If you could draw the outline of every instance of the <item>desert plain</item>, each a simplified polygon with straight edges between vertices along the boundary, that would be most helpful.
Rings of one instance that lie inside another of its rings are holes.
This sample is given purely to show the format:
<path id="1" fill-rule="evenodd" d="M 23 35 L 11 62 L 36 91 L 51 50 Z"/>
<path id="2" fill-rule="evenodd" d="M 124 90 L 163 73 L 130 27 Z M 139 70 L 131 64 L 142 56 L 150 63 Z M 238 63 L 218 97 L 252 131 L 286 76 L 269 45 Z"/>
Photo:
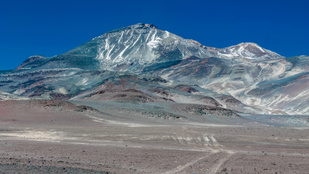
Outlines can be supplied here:
<path id="1" fill-rule="evenodd" d="M 87 102 L 72 102 L 53 100 L 13 100 L 0 102 L 0 173 L 138 173 L 142 174 L 151 173 L 170 174 L 177 173 L 202 174 L 206 173 L 213 174 L 267 173 L 271 174 L 296 173 L 302 174 L 309 173 L 309 129 L 307 116 L 299 117 L 297 122 L 287 116 L 275 116 L 271 117 L 263 116 L 235 116 L 198 114 L 195 110 L 186 109 L 196 106 L 175 104 L 171 106 L 167 106 L 163 109 L 151 104 L 146 105 L 136 104 L 130 109 L 123 104 L 116 105 L 106 102 L 102 102 L 95 105 Z M 153 108 L 152 112 L 142 112 L 144 107 Z M 174 114 L 167 114 L 162 111 L 168 111 Z M 154 112 L 158 109 L 163 113 Z"/>

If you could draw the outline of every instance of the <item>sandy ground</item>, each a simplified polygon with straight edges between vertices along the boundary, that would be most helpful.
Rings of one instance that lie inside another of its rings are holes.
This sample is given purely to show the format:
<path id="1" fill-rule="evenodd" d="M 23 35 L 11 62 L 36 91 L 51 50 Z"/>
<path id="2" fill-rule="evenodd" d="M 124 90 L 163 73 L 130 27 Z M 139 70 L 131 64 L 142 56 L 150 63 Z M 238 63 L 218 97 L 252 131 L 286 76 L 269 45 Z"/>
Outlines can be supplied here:
<path id="1" fill-rule="evenodd" d="M 255 173 L 309 173 L 309 129 L 305 127 L 279 127 L 250 123 L 239 125 L 232 125 L 199 123 L 183 120 L 148 119 L 138 122 L 129 122 L 134 115 L 128 115 L 127 119 L 114 117 L 112 115 L 90 111 L 86 109 L 80 112 L 80 108 L 73 105 L 60 105 L 41 102 L 37 103 L 9 101 L 11 102 L 0 102 L 0 173 L 162 173 L 166 174 L 179 173 L 218 173 L 222 174 Z"/>

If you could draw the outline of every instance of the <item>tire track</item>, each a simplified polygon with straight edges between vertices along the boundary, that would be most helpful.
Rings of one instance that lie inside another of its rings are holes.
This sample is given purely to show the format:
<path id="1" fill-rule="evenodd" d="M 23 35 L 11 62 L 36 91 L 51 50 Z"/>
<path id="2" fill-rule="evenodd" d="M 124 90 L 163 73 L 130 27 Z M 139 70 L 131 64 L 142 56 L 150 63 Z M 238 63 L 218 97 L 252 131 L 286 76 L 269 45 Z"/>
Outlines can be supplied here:
<path id="1" fill-rule="evenodd" d="M 206 158 L 208 158 L 213 155 L 217 154 L 219 152 L 214 152 L 210 154 L 209 155 L 198 158 L 190 162 L 185 164 L 186 165 L 180 165 L 177 167 L 169 171 L 162 173 L 165 174 L 174 174 L 180 172 L 188 167 L 193 165 Z"/>
<path id="2" fill-rule="evenodd" d="M 235 153 L 231 151 L 225 151 L 223 152 L 227 153 L 227 156 L 226 157 L 219 160 L 217 164 L 216 164 L 210 169 L 208 173 L 211 174 L 216 174 L 219 168 Z"/>
<path id="3" fill-rule="evenodd" d="M 210 159 L 211 159 L 211 155 L 212 156 L 220 155 L 217 157 L 215 157 L 213 161 L 214 165 L 212 165 L 209 169 L 207 173 L 215 173 L 221 166 L 233 153 L 232 151 L 228 151 L 216 149 L 216 148 L 221 147 L 223 147 L 217 141 L 214 137 L 214 135 L 205 135 L 201 136 L 200 136 L 196 138 L 192 138 L 192 136 L 180 137 L 174 137 L 174 140 L 178 141 L 178 142 L 183 145 L 185 144 L 189 144 L 193 141 L 197 141 L 195 143 L 204 145 L 204 147 L 207 146 L 207 149 L 212 151 L 209 153 L 183 165 L 180 165 L 177 167 L 162 174 L 169 174 L 180 173 L 186 169 L 191 166 L 191 167 L 203 160 Z M 221 155 L 218 153 L 225 153 L 227 154 L 224 158 L 220 159 Z M 216 147 L 214 148 L 209 148 L 211 147 Z M 218 161 L 217 163 L 215 162 Z"/>

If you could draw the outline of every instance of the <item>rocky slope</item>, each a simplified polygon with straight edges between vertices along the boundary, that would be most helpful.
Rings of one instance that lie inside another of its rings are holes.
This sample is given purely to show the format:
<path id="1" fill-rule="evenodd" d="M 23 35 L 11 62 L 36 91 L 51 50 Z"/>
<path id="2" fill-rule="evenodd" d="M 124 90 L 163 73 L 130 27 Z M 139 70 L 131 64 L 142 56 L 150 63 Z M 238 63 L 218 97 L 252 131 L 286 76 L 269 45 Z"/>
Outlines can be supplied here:
<path id="1" fill-rule="evenodd" d="M 293 114 L 304 115 L 309 114 L 308 106 L 309 102 L 309 56 L 299 56 L 287 58 L 261 47 L 254 43 L 243 43 L 225 48 L 216 48 L 204 46 L 196 41 L 185 39 L 166 31 L 159 30 L 156 26 L 147 24 L 137 24 L 108 32 L 64 54 L 52 57 L 34 56 L 30 57 L 14 70 L 0 72 L 0 99 L 4 100 L 13 99 L 38 98 L 45 99 L 84 100 L 112 100 L 118 102 L 170 102 L 199 104 L 225 108 L 244 113 L 275 114 Z"/>

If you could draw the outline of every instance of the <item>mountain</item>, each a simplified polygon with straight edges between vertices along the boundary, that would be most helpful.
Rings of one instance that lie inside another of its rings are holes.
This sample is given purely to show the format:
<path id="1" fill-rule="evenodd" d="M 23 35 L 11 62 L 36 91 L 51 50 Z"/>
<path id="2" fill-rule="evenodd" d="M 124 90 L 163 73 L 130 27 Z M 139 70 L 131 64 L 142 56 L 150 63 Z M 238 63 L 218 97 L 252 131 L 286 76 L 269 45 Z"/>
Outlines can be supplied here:
<path id="1" fill-rule="evenodd" d="M 91 70 L 124 70 L 136 73 L 140 73 L 145 69 L 150 68 L 153 66 L 168 64 L 173 64 L 187 57 L 191 56 L 208 57 L 212 55 L 204 49 L 197 47 L 192 43 L 180 37 L 166 31 L 159 30 L 154 25 L 142 24 L 138 24 L 130 26 L 108 32 L 98 37 L 94 38 L 88 42 L 64 54 L 47 59 L 41 56 L 31 57 L 20 66 L 19 69 L 27 69 L 68 68 L 77 68 Z"/>
<path id="2" fill-rule="evenodd" d="M 280 55 L 269 50 L 265 49 L 254 43 L 240 43 L 240 44 L 233 46 L 221 49 L 218 49 L 217 55 L 220 57 L 227 57 L 231 58 L 236 57 L 243 57 L 249 59 L 270 59 L 283 58 L 283 56 L 280 56 Z"/>
<path id="3" fill-rule="evenodd" d="M 209 52 L 215 57 L 224 58 L 235 58 L 240 57 L 250 59 L 260 59 L 258 60 L 265 59 L 269 59 L 284 58 L 284 57 L 276 53 L 261 47 L 255 43 L 241 43 L 237 45 L 224 48 L 217 48 L 204 46 L 198 42 L 193 40 L 188 40 L 190 41 L 198 46 L 203 48 L 207 50 Z"/>
<path id="4" fill-rule="evenodd" d="M 305 115 L 309 113 L 308 107 L 309 103 L 309 56 L 298 56 L 287 58 L 261 47 L 254 43 L 241 43 L 237 45 L 225 48 L 217 48 L 205 46 L 196 41 L 180 37 L 167 31 L 163 31 L 151 24 L 137 24 L 108 32 L 87 42 L 82 45 L 63 54 L 52 57 L 32 56 L 24 61 L 16 70 L 0 72 L 0 85 L 1 97 L 2 101 L 12 98 L 23 98 L 58 99 L 76 101 L 109 101 L 131 103 L 183 103 L 198 104 L 229 109 L 239 113 L 278 114 L 288 114 Z"/>

